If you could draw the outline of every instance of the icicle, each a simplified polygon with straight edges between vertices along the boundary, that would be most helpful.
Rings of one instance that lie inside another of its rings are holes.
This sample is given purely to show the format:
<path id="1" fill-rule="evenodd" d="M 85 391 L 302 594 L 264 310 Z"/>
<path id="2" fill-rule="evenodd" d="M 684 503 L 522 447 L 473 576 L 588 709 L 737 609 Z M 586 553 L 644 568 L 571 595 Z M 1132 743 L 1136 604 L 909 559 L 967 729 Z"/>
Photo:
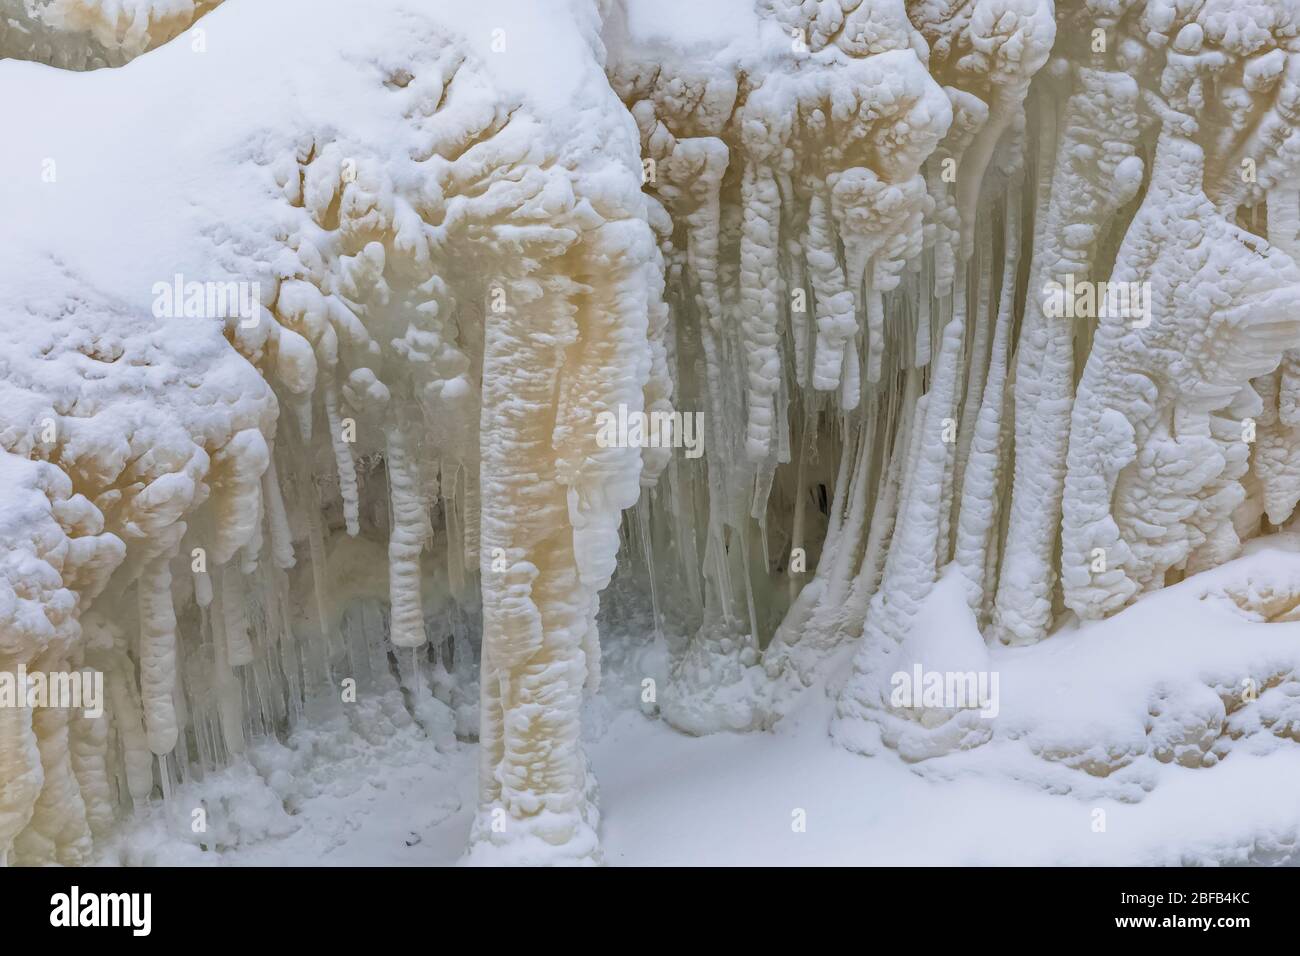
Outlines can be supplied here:
<path id="1" fill-rule="evenodd" d="M 678 560 L 685 575 L 691 610 L 697 613 L 702 611 L 704 601 L 704 586 L 701 576 L 701 568 L 694 520 L 695 502 L 688 483 L 684 482 L 677 456 L 670 459 L 668 470 L 669 482 L 669 501 L 681 502 L 670 509 L 674 524 L 674 539 L 681 550 Z"/>
<path id="2" fill-rule="evenodd" d="M 806 476 L 807 462 L 816 429 L 816 416 L 815 403 L 812 396 L 804 396 L 804 419 L 800 431 L 799 450 L 796 467 L 791 538 L 792 555 L 796 550 L 806 553 L 805 542 L 805 520 L 807 480 Z M 790 599 L 794 600 L 800 588 L 799 578 L 793 573 L 788 575 Z"/>
<path id="3" fill-rule="evenodd" d="M 198 606 L 202 608 L 209 607 L 213 599 L 213 590 L 211 576 L 207 570 L 193 571 L 193 579 L 195 599 Z"/>
<path id="4" fill-rule="evenodd" d="M 274 453 L 272 454 L 267 468 L 262 477 L 262 490 L 265 514 L 269 530 L 274 560 L 277 566 L 284 569 L 292 568 L 295 563 L 294 551 L 284 503 L 276 470 Z"/>
<path id="5" fill-rule="evenodd" d="M 145 566 L 138 584 L 139 610 L 141 630 L 139 659 L 144 720 L 149 748 L 156 755 L 168 754 L 175 747 L 179 732 L 172 698 L 176 681 L 176 617 L 172 602 L 170 565 L 167 556 L 160 556 Z"/>
<path id="6" fill-rule="evenodd" d="M 421 586 L 421 556 L 423 537 L 423 505 L 413 463 L 410 459 L 401 425 L 396 424 L 387 429 L 387 459 L 392 520 L 388 549 L 391 614 L 391 640 L 397 648 L 416 648 L 425 643 Z"/>
<path id="7" fill-rule="evenodd" d="M 951 459 L 952 445 L 942 440 L 943 421 L 951 417 L 954 404 L 958 359 L 962 349 L 965 331 L 962 317 L 956 314 L 944 331 L 941 351 L 929 391 L 917 402 L 916 421 L 921 425 L 914 440 L 912 472 L 907 479 L 897 527 L 886 565 L 882 590 L 894 591 L 893 621 L 881 621 L 881 628 L 895 640 L 900 640 L 906 631 L 906 621 L 932 586 L 936 576 L 935 547 L 942 521 L 942 503 L 933 492 L 942 482 Z"/>
<path id="8" fill-rule="evenodd" d="M 955 532 L 958 519 L 964 483 L 964 476 L 973 439 L 989 364 L 989 353 L 996 323 L 994 291 L 991 287 L 992 253 L 992 217 L 986 213 L 982 218 L 985 225 L 978 253 L 979 265 L 977 282 L 969 311 L 973 320 L 967 325 L 970 330 L 970 349 L 965 382 L 965 395 L 961 405 L 961 414 L 957 430 L 957 446 L 952 475 L 954 494 L 952 525 Z M 954 556 L 950 553 L 944 556 L 946 560 Z"/>
<path id="9" fill-rule="evenodd" d="M 932 339 L 931 314 L 933 278 L 932 252 L 927 251 L 923 258 L 923 264 L 919 277 L 919 287 L 915 290 L 918 312 L 918 321 L 914 345 L 915 357 L 914 366 L 918 368 L 928 365 L 931 358 L 931 343 Z"/>
<path id="10" fill-rule="evenodd" d="M 459 472 L 463 503 L 462 518 L 460 525 L 464 542 L 464 565 L 467 575 L 474 573 L 480 566 L 481 505 L 480 494 L 480 481 L 477 468 L 462 467 Z"/>
<path id="11" fill-rule="evenodd" d="M 130 678 L 125 668 L 130 662 L 119 660 L 106 672 L 105 677 L 112 713 L 112 718 L 123 757 L 129 791 L 132 798 L 137 804 L 147 801 L 153 790 L 152 766 L 153 761 L 141 723 L 141 715 L 129 686 Z"/>
<path id="12" fill-rule="evenodd" d="M 839 625 L 844 609 L 843 604 L 861 554 L 862 537 L 866 530 L 866 506 L 870 472 L 870 456 L 874 448 L 878 416 L 873 414 L 866 423 L 859 426 L 857 439 L 846 444 L 844 450 L 846 457 L 855 445 L 854 462 L 845 499 L 845 517 L 838 527 L 833 546 L 824 551 L 816 575 L 825 581 L 816 608 L 805 628 L 814 641 L 824 647 L 832 646 L 843 633 Z"/>
<path id="13" fill-rule="evenodd" d="M 662 638 L 660 624 L 661 619 L 651 536 L 650 511 L 650 498 L 643 494 L 639 499 L 636 507 L 638 524 L 649 583 L 655 640 Z"/>
<path id="14" fill-rule="evenodd" d="M 270 454 L 265 438 L 258 429 L 248 428 L 237 433 L 213 455 L 210 482 L 213 488 L 211 502 L 213 522 L 212 527 L 212 550 L 209 559 L 219 565 L 225 564 L 251 539 L 261 521 L 261 477 L 268 466 Z"/>
<path id="15" fill-rule="evenodd" d="M 297 717 L 304 694 L 303 683 L 300 670 L 299 642 L 293 628 L 290 616 L 288 575 L 282 569 L 274 568 L 267 571 L 270 578 L 269 594 L 273 597 L 268 606 L 268 613 L 277 623 L 281 638 L 278 644 L 282 672 L 286 677 L 290 717 Z"/>
<path id="16" fill-rule="evenodd" d="M 238 566 L 230 564 L 220 570 L 222 618 L 228 661 L 231 667 L 246 665 L 253 660 L 253 652 L 248 632 L 248 622 L 245 609 L 243 581 Z"/>
<path id="17" fill-rule="evenodd" d="M 229 618 L 225 612 L 226 597 L 224 580 L 227 575 L 223 572 L 221 593 L 215 598 L 212 610 L 214 621 L 213 640 L 214 662 L 214 687 L 218 710 L 218 721 L 227 752 L 233 755 L 244 753 L 246 745 L 243 724 L 242 694 L 238 676 L 233 672 L 229 658 L 229 636 L 227 630 Z"/>
<path id="18" fill-rule="evenodd" d="M 954 454 L 947 459 L 940 489 L 939 531 L 935 546 L 937 567 L 946 564 L 951 557 L 952 529 L 955 508 L 954 479 L 954 468 L 957 448 L 956 435 L 950 443 L 947 429 L 957 427 L 957 406 L 955 398 L 950 416 L 940 422 L 942 440 L 953 445 Z M 956 264 L 954 290 L 949 300 L 952 314 L 949 321 L 959 323 L 964 330 L 968 325 L 968 270 L 966 261 L 960 261 Z M 955 397 L 962 393 L 967 362 L 965 334 L 962 337 L 955 360 L 953 389 Z"/>
<path id="19" fill-rule="evenodd" d="M 706 365 L 705 372 L 711 407 L 715 416 L 720 418 L 726 406 L 720 387 L 724 374 L 720 352 L 723 306 L 718 284 L 719 236 L 720 232 L 719 187 L 730 156 L 726 146 L 719 139 L 703 138 L 680 142 L 677 146 L 700 166 L 693 194 L 699 194 L 697 204 L 686 216 L 688 239 L 687 252 L 689 265 L 697 284 L 696 304 Z"/>
<path id="20" fill-rule="evenodd" d="M 71 763 L 68 734 L 69 710 L 61 707 L 40 706 L 32 709 L 32 726 L 36 737 L 44 779 L 28 826 L 14 841 L 15 858 L 20 864 L 35 865 L 54 863 L 65 866 L 89 865 L 93 844 L 84 804 Z M 37 670 L 58 671 L 66 668 L 61 662 L 38 663 Z"/>
<path id="21" fill-rule="evenodd" d="M 191 719 L 190 706 L 183 677 L 187 661 L 187 653 L 185 641 L 178 639 L 176 646 L 176 678 L 173 683 L 173 707 L 177 726 L 180 730 L 192 726 Z M 185 749 L 183 746 L 180 751 L 173 751 L 179 776 L 182 782 L 186 776 L 187 766 Z M 178 638 L 182 637 L 179 630 Z M 179 740 L 183 738 L 178 734 Z"/>
<path id="22" fill-rule="evenodd" d="M 312 579 L 317 621 L 325 658 L 320 661 L 321 669 L 316 678 L 322 680 L 327 677 L 328 660 L 333 658 L 338 645 L 336 630 L 331 624 L 328 606 L 326 576 L 326 556 L 323 527 L 320 514 L 320 503 L 315 482 L 309 477 L 303 477 L 300 486 L 300 498 L 308 526 L 308 537 Z"/>
<path id="23" fill-rule="evenodd" d="M 881 469 L 881 488 L 877 495 L 861 566 L 849 595 L 846 617 L 850 625 L 850 633 L 856 632 L 865 620 L 868 603 L 880 585 L 891 538 L 894 530 L 906 467 L 912 447 L 911 440 L 916 431 L 915 424 L 918 407 L 924 410 L 919 398 L 921 371 L 914 367 L 908 370 L 901 403 L 903 411 L 894 428 L 892 447 L 887 468 Z"/>
<path id="24" fill-rule="evenodd" d="M 72 765 L 85 807 L 86 819 L 93 837 L 98 840 L 107 836 L 114 823 L 115 815 L 107 763 L 109 719 L 104 715 L 94 718 L 87 716 L 84 709 L 71 713 L 69 728 Z M 95 672 L 88 669 L 81 671 L 86 679 L 93 679 Z"/>
<path id="25" fill-rule="evenodd" d="M 857 363 L 856 353 L 846 347 L 857 331 L 853 292 L 848 287 L 838 260 L 825 187 L 814 184 L 809 208 L 807 258 L 816 300 L 817 331 L 815 348 L 813 385 L 817 390 L 830 391 L 840 388 L 847 362 Z"/>
<path id="26" fill-rule="evenodd" d="M 445 527 L 444 532 L 447 560 L 447 574 L 450 593 L 458 597 L 464 593 L 467 579 L 467 570 L 465 564 L 466 547 L 463 538 L 462 524 L 457 503 L 457 490 L 454 482 L 449 485 L 446 476 L 448 462 L 444 459 L 442 466 L 444 476 L 440 488 Z"/>
<path id="27" fill-rule="evenodd" d="M 322 390 L 323 403 L 328 425 L 332 450 L 334 455 L 347 533 L 354 538 L 359 532 L 359 502 L 356 470 L 349 443 L 345 435 L 338 408 L 338 388 L 332 374 L 326 381 Z"/>
<path id="28" fill-rule="evenodd" d="M 264 536 L 265 518 L 264 508 L 259 501 L 259 511 L 253 532 L 247 541 L 241 548 L 238 554 L 239 558 L 238 567 L 242 574 L 251 576 L 256 573 L 259 563 Z"/>
<path id="29" fill-rule="evenodd" d="M 747 616 L 747 625 L 746 632 L 755 647 L 760 639 L 753 587 L 752 573 L 750 565 L 750 544 L 748 534 L 748 523 L 744 523 L 740 530 L 740 543 L 741 569 L 743 577 Z"/>
<path id="30" fill-rule="evenodd" d="M 796 384 L 801 389 L 807 387 L 811 370 L 813 351 L 810 347 L 809 292 L 804 256 L 807 245 L 807 218 L 802 204 L 787 181 L 782 190 L 783 207 L 789 208 L 791 215 L 785 247 L 785 261 L 788 273 L 790 335 L 794 349 L 794 371 Z"/>
<path id="31" fill-rule="evenodd" d="M 775 179 L 770 169 L 762 165 L 746 164 L 741 185 L 744 218 L 740 249 L 740 288 L 743 342 L 748 375 L 746 452 L 751 461 L 761 461 L 768 457 L 773 437 L 774 397 L 779 388 L 780 368 L 777 297 L 779 278 L 777 264 L 780 201 Z"/>

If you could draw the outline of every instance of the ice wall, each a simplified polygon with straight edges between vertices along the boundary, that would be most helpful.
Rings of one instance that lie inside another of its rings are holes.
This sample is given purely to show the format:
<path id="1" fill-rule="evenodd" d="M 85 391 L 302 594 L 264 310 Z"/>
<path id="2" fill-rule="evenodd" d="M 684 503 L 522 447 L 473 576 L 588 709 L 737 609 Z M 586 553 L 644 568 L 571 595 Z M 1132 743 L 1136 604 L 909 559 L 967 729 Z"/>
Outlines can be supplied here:
<path id="1" fill-rule="evenodd" d="M 641 407 L 643 391 L 670 387 L 651 346 L 650 299 L 661 281 L 640 182 L 634 125 L 602 80 L 594 8 L 522 4 L 452 16 L 400 1 L 379 6 L 370 27 L 357 29 L 351 3 L 232 4 L 204 19 L 205 45 L 169 44 L 105 80 L 9 62 L 7 82 L 38 84 L 4 204 L 33 224 L 26 255 L 6 262 L 5 450 L 16 535 L 7 551 L 5 665 L 57 671 L 96 666 L 108 672 L 111 730 L 69 743 L 64 711 L 7 713 L 4 842 L 16 862 L 89 860 L 89 824 L 237 758 L 251 735 L 286 730 L 305 713 L 337 711 L 351 682 L 370 672 L 377 694 L 398 680 L 415 716 L 431 734 L 479 736 L 483 755 L 483 822 L 475 843 L 560 846 L 577 859 L 599 853 L 576 722 L 583 686 L 597 682 L 596 596 L 613 572 L 620 511 L 636 502 L 642 474 L 639 448 L 598 448 L 594 420 L 601 407 Z M 188 116 L 202 103 L 219 104 L 188 137 L 153 125 L 158 115 Z M 342 626 L 349 607 L 377 597 L 383 612 L 358 636 Z M 475 679 L 483 689 L 479 720 L 452 711 Z M 482 621 L 479 675 L 465 638 Z M 72 129 L 105 145 L 93 158 L 78 147 Z M 212 316 L 213 290 L 235 306 Z M 567 72 L 543 61 L 544 54 L 568 59 Z"/>
<path id="2" fill-rule="evenodd" d="M 120 816 L 240 757 L 250 740 L 346 710 L 348 688 L 388 698 L 438 741 L 480 740 L 480 806 L 470 839 L 470 862 L 599 862 L 596 790 L 581 748 L 580 702 L 599 688 L 599 595 L 615 573 L 641 576 L 671 660 L 660 713 L 689 733 L 767 728 L 847 654 L 853 659 L 830 730 L 846 748 L 919 760 L 985 744 L 993 733 L 970 708 L 898 709 L 887 680 L 900 666 L 981 667 L 991 644 L 1037 643 L 1066 620 L 1111 616 L 1144 593 L 1235 557 L 1244 540 L 1288 523 L 1300 494 L 1294 359 L 1300 340 L 1296 13 L 1290 2 L 1161 4 L 724 0 L 704 6 L 644 0 L 497 2 L 462 10 L 416 0 L 377 0 L 362 23 L 344 0 L 9 1 L 0 10 L 0 83 L 22 92 L 0 169 L 0 206 L 27 231 L 0 256 L 0 669 L 103 672 L 109 715 L 99 722 L 59 708 L 0 708 L 0 856 L 19 863 L 86 863 Z M 670 419 L 677 430 L 605 441 L 602 416 Z M 1123 290 L 1125 309 L 1106 311 L 1108 289 Z"/>

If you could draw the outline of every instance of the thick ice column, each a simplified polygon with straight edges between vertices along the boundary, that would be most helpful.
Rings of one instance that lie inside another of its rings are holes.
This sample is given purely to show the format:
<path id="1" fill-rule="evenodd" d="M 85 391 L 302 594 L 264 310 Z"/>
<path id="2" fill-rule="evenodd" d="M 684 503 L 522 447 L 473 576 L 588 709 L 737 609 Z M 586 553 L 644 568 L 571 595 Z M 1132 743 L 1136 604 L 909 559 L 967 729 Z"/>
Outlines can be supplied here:
<path id="1" fill-rule="evenodd" d="M 70 717 L 69 730 L 72 765 L 85 807 L 86 818 L 92 834 L 97 840 L 108 834 L 115 820 L 114 803 L 108 767 L 109 719 L 106 712 L 94 718 L 83 711 L 74 712 Z M 94 677 L 93 670 L 85 669 L 81 672 L 90 680 Z"/>
<path id="2" fill-rule="evenodd" d="M 847 364 L 857 365 L 857 351 L 848 349 L 858 331 L 854 293 L 849 288 L 836 251 L 836 241 L 831 218 L 830 199 L 825 185 L 810 181 L 811 193 L 807 232 L 808 247 L 806 253 L 809 274 L 815 295 L 816 319 L 816 332 L 813 362 L 813 388 L 829 391 L 840 389 Z M 856 391 L 849 399 L 846 409 L 856 405 Z"/>
<path id="3" fill-rule="evenodd" d="M 968 600 L 981 625 L 995 582 L 986 577 L 990 554 L 994 548 L 1002 497 L 1002 461 L 1005 442 L 1004 408 L 1006 397 L 1011 329 L 1014 317 L 1016 277 L 1020 261 L 1019 187 L 1024 179 L 1016 175 L 1010 182 L 1004 206 L 1003 235 L 1004 254 L 995 330 L 968 458 L 959 489 L 960 499 L 956 538 L 955 559 L 967 583 Z"/>
<path id="4" fill-rule="evenodd" d="M 13 845 L 14 861 L 25 866 L 55 863 L 66 866 L 84 865 L 90 863 L 93 843 L 79 786 L 73 771 L 68 732 L 69 710 L 63 707 L 39 706 L 30 710 L 32 725 L 43 771 L 43 784 L 27 827 L 16 838 Z M 45 653 L 32 664 L 33 668 L 48 674 L 66 672 L 66 660 L 53 653 Z"/>
<path id="5" fill-rule="evenodd" d="M 721 140 L 709 137 L 679 141 L 671 159 L 671 168 L 678 177 L 690 176 L 689 205 L 685 217 L 688 238 L 687 259 L 696 284 L 695 300 L 706 364 L 706 374 L 710 400 L 717 416 L 724 407 L 721 382 L 724 374 L 722 366 L 723 306 L 719 278 L 720 207 L 719 192 L 729 159 L 729 151 Z"/>
<path id="6" fill-rule="evenodd" d="M 596 412 L 623 404 L 639 412 L 650 367 L 642 266 L 652 256 L 653 240 L 643 222 L 608 221 L 584 239 L 585 258 L 572 266 L 582 284 L 556 273 L 507 282 L 505 313 L 488 317 L 484 343 L 481 445 L 481 560 L 484 627 L 481 678 L 480 810 L 471 835 L 470 861 L 519 860 L 590 862 L 600 860 L 593 787 L 580 741 L 579 712 L 584 687 L 595 674 L 597 595 L 613 574 L 621 510 L 635 503 L 640 488 L 641 458 L 638 447 L 601 447 Z"/>
<path id="7" fill-rule="evenodd" d="M 138 583 L 141 630 L 140 647 L 141 690 L 146 730 L 150 750 L 157 755 L 167 754 L 176 746 L 178 732 L 173 697 L 176 681 L 176 617 L 172 602 L 169 558 L 165 555 L 152 560 L 145 568 Z M 222 574 L 232 576 L 237 573 L 233 565 L 224 570 Z"/>
<path id="8" fill-rule="evenodd" d="M 32 710 L 25 706 L 0 707 L 0 866 L 8 862 L 14 840 L 28 825 L 44 782 L 44 773 L 36 737 L 32 724 Z M 0 670 L 16 675 L 20 660 L 8 656 L 0 660 Z M 21 661 L 25 667 L 30 662 Z"/>
<path id="9" fill-rule="evenodd" d="M 742 178 L 742 203 L 744 207 L 744 223 L 741 242 L 740 283 L 743 337 L 749 387 L 747 393 L 748 416 L 746 449 L 750 460 L 760 461 L 767 457 L 771 446 L 775 413 L 774 400 L 781 376 L 777 296 L 779 292 L 777 263 L 780 202 L 775 176 L 766 166 L 747 164 Z"/>
<path id="10" fill-rule="evenodd" d="M 269 464 L 270 450 L 260 429 L 249 428 L 237 433 L 212 456 L 212 468 L 209 479 L 213 492 L 210 502 L 213 513 L 214 537 L 210 558 L 215 565 L 224 565 L 248 542 L 258 528 L 262 515 L 261 479 Z"/>
<path id="11" fill-rule="evenodd" d="M 556 847 L 563 856 L 591 860 L 599 859 L 595 810 L 586 797 L 586 764 L 579 740 L 579 708 L 587 671 L 577 599 L 581 594 L 564 489 L 557 482 L 551 438 L 554 421 L 553 383 L 559 373 L 557 353 L 543 344 L 547 330 L 557 330 L 569 318 L 568 302 L 553 285 L 544 291 L 520 282 L 511 285 L 507 317 L 491 321 L 486 331 L 483 400 L 481 568 L 484 616 L 481 674 L 480 773 L 481 805 L 471 838 L 471 858 L 480 845 L 510 846 L 534 837 Z"/>
<path id="12" fill-rule="evenodd" d="M 1138 87 L 1130 75 L 1080 68 L 1076 88 L 1067 105 L 1047 205 L 1037 210 L 1043 224 L 1035 248 L 1017 357 L 1015 469 L 1005 551 L 994 614 L 997 636 L 1005 643 L 1031 642 L 1045 637 L 1051 624 L 1056 583 L 1055 555 L 1059 539 L 1071 413 L 1074 397 L 1074 308 L 1064 309 L 1064 298 L 1078 283 L 1094 281 L 1090 271 L 1093 247 L 1107 218 L 1134 196 L 1141 184 L 1142 163 L 1134 151 L 1139 132 L 1137 113 Z"/>

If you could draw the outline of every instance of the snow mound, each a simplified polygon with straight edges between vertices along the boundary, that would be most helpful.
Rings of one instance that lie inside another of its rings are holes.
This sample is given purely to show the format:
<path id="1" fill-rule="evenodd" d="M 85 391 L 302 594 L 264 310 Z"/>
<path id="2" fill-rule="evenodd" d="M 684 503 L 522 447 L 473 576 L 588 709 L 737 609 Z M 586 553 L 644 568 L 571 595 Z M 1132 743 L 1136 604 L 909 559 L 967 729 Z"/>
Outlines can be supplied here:
<path id="1" fill-rule="evenodd" d="M 986 667 L 999 676 L 998 714 L 981 720 L 987 742 L 974 751 L 942 755 L 919 766 L 922 773 L 946 776 L 977 770 L 1005 773 L 1052 791 L 1139 801 L 1178 767 L 1206 773 L 1224 761 L 1246 761 L 1290 748 L 1300 737 L 1300 624 L 1286 614 L 1300 601 L 1300 537 L 1280 534 L 1236 560 L 1149 595 L 1110 619 L 1065 626 L 1048 641 L 1026 647 L 990 648 Z M 899 754 L 914 757 L 902 744 Z"/>

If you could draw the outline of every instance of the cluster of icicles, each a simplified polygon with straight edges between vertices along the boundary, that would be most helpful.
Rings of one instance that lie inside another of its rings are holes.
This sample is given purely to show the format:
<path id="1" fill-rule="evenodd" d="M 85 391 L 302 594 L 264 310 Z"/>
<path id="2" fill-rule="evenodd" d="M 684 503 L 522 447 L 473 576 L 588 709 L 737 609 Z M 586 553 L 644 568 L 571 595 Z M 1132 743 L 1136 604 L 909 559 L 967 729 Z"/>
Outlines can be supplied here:
<path id="1" fill-rule="evenodd" d="M 312 693 L 364 668 L 386 680 L 388 647 L 345 636 L 348 574 L 387 542 L 382 631 L 423 724 L 481 740 L 481 801 L 470 857 L 599 860 L 594 788 L 579 741 L 579 704 L 598 679 L 598 596 L 616 569 L 645 575 L 672 661 L 661 713 L 688 732 L 769 727 L 844 647 L 858 647 L 831 732 L 844 746 L 872 753 L 882 740 L 914 760 L 982 742 L 973 713 L 891 711 L 882 682 L 926 601 L 949 568 L 959 575 L 970 614 L 990 642 L 1043 640 L 1063 613 L 1102 618 L 1176 577 L 1235 557 L 1243 539 L 1287 522 L 1300 496 L 1300 193 L 1300 47 L 1288 5 L 1149 4 L 1118 14 L 1044 0 L 985 0 L 955 9 L 941 3 L 758 0 L 765 40 L 733 61 L 642 54 L 626 35 L 620 3 L 603 5 L 610 86 L 632 116 L 641 142 L 608 143 L 620 189 L 597 185 L 511 103 L 496 102 L 452 49 L 390 83 L 409 103 L 422 189 L 384 163 L 350 162 L 376 146 L 308 141 L 268 169 L 301 222 L 263 295 L 264 321 L 226 334 L 274 390 L 269 414 L 221 437 L 186 484 L 138 494 L 120 525 L 154 515 L 150 544 L 113 549 L 79 587 L 66 638 L 27 643 L 25 666 L 102 668 L 110 677 L 109 722 L 0 710 L 0 852 L 19 862 L 86 862 L 123 807 L 234 758 L 250 734 L 287 732 Z M 704 458 L 597 444 L 595 413 L 617 407 L 704 412 Z M 1059 318 L 1047 312 L 1040 289 L 1107 280 L 1149 287 L 1149 320 Z M 466 620 L 481 627 L 478 727 L 451 714 L 468 686 Z M 101 535 L 115 523 L 55 505 L 67 538 Z M 58 498 L 92 500 L 125 483 L 112 471 Z M 430 624 L 430 602 L 460 623 Z"/>

